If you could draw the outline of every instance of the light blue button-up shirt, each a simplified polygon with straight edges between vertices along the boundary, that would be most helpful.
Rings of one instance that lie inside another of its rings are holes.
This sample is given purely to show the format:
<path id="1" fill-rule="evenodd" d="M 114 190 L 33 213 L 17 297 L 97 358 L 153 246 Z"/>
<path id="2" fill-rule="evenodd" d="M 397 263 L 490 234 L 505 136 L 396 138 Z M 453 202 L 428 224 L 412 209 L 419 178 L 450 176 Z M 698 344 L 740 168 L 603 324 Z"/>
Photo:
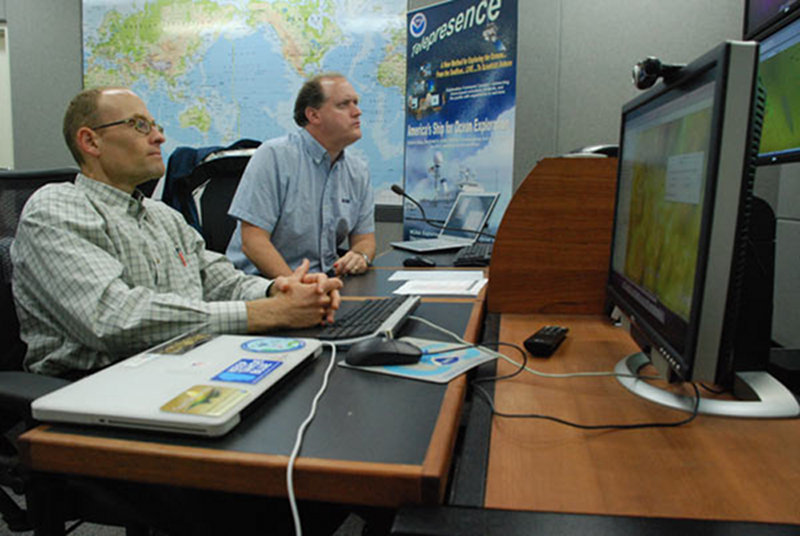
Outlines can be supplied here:
<path id="1" fill-rule="evenodd" d="M 364 234 L 374 232 L 374 200 L 366 162 L 344 151 L 332 166 L 329 153 L 304 128 L 286 136 L 266 141 L 255 152 L 246 168 L 228 213 L 239 221 L 226 252 L 237 267 L 252 275 L 258 273 L 258 268 L 242 253 L 241 220 L 261 228 L 270 233 L 272 243 L 281 254 L 291 269 L 295 269 L 305 257 L 310 260 L 310 271 L 329 271 L 338 258 L 337 247 L 342 245 L 351 234 Z"/>

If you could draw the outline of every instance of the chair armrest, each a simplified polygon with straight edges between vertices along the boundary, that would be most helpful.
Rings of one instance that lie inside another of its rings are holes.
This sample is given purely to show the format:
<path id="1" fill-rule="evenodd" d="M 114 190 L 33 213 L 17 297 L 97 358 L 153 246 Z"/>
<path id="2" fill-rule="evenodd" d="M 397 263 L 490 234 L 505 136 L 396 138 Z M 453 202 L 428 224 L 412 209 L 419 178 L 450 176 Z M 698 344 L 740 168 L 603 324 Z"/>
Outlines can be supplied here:
<path id="1" fill-rule="evenodd" d="M 0 375 L 0 405 L 4 412 L 11 413 L 21 420 L 27 420 L 31 418 L 31 403 L 37 398 L 71 383 L 69 380 L 21 371 L 2 371 Z"/>

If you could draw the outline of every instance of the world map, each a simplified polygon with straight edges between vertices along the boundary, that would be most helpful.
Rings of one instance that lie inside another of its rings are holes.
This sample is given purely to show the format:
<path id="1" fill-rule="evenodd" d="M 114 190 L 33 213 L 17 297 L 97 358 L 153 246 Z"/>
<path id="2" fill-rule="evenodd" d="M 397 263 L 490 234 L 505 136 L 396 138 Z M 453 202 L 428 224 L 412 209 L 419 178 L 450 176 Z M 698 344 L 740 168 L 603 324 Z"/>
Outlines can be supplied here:
<path id="1" fill-rule="evenodd" d="M 403 183 L 404 97 L 406 66 L 405 1 L 377 0 L 83 0 L 84 87 L 115 85 L 130 87 L 144 100 L 150 112 L 164 128 L 167 139 L 162 148 L 165 159 L 178 147 L 226 146 L 244 137 L 261 141 L 286 134 L 297 128 L 292 119 L 295 95 L 304 81 L 315 74 L 336 70 L 346 76 L 360 95 L 363 138 L 347 149 L 368 161 L 377 203 L 400 204 L 399 198 L 388 190 L 392 183 Z"/>

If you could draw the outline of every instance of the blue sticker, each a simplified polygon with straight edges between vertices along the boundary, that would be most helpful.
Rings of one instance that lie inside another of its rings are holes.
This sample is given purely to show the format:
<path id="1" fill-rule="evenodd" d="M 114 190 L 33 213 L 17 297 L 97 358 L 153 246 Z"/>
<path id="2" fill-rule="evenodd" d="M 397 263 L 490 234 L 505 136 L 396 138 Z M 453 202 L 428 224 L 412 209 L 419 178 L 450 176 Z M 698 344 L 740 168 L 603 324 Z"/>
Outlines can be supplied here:
<path id="1" fill-rule="evenodd" d="M 244 358 L 238 361 L 211 379 L 219 381 L 253 384 L 257 383 L 280 366 L 283 362 L 277 361 Z"/>
<path id="2" fill-rule="evenodd" d="M 300 340 L 287 338 L 271 337 L 266 337 L 249 340 L 245 342 L 241 345 L 242 350 L 259 353 L 278 353 L 294 351 L 305 347 L 305 342 Z"/>
<path id="3" fill-rule="evenodd" d="M 439 365 L 451 365 L 456 363 L 460 360 L 459 359 L 458 357 L 441 357 L 437 358 L 434 358 L 433 361 Z"/>

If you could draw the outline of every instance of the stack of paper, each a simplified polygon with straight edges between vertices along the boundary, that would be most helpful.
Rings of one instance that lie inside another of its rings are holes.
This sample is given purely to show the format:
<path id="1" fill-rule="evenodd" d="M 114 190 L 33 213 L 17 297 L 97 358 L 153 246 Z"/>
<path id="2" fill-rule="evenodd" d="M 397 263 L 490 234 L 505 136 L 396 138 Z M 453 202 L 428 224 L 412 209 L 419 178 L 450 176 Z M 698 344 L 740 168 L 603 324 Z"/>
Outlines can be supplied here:
<path id="1" fill-rule="evenodd" d="M 395 294 L 408 295 L 447 295 L 476 296 L 488 281 L 483 275 L 483 271 L 457 270 L 419 270 L 417 271 L 397 271 L 388 280 L 393 281 L 406 281 L 403 285 L 394 291 Z"/>

